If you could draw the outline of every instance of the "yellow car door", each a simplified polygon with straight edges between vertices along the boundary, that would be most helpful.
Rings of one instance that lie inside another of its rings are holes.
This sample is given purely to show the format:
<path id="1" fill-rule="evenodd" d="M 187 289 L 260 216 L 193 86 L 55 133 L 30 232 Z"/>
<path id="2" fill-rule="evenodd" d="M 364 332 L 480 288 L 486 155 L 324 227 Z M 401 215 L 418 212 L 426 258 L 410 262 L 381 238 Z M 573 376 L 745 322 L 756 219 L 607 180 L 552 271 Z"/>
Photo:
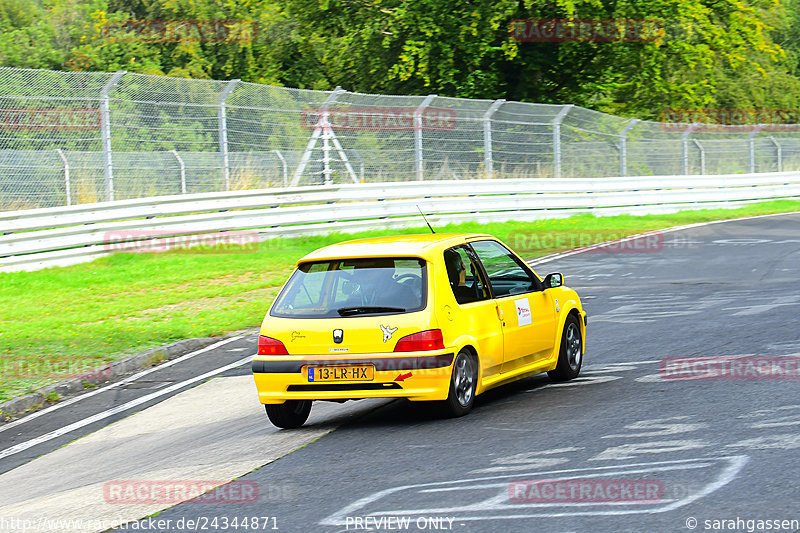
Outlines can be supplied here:
<path id="1" fill-rule="evenodd" d="M 493 240 L 480 240 L 469 243 L 482 263 L 488 279 L 502 324 L 504 349 L 502 372 L 508 372 L 550 357 L 555 344 L 556 315 L 554 303 L 548 294 L 544 291 L 540 281 L 526 265 L 501 243 Z"/>
<path id="2" fill-rule="evenodd" d="M 495 302 L 491 297 L 476 256 L 466 244 L 444 250 L 444 257 L 450 291 L 455 301 L 455 306 L 445 302 L 445 313 L 451 326 L 460 332 L 468 332 L 476 341 L 481 363 L 481 377 L 485 380 L 501 373 L 504 360 L 502 328 Z M 447 297 L 444 302 L 452 301 Z"/>

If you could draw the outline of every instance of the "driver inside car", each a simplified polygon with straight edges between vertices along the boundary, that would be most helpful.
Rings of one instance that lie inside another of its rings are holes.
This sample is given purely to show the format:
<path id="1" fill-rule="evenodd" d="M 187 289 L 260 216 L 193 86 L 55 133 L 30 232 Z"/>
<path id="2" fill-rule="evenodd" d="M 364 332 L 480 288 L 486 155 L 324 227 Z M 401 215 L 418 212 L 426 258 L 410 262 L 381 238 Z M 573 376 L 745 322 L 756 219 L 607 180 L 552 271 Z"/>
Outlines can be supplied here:
<path id="1" fill-rule="evenodd" d="M 449 249 L 444 252 L 444 257 L 448 276 L 456 301 L 460 304 L 472 302 L 478 299 L 474 289 L 466 286 L 466 270 L 460 255 L 454 249 Z"/>

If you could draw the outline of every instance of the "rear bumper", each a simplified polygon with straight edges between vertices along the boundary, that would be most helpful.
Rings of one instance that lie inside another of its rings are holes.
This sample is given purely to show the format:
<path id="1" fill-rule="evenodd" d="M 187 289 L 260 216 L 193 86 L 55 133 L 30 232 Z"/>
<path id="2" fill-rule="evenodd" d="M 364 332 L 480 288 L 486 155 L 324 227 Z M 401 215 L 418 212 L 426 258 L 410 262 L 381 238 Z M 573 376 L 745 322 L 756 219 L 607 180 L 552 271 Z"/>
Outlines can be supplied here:
<path id="1" fill-rule="evenodd" d="M 277 404 L 296 399 L 319 400 L 329 399 L 334 400 L 372 398 L 407 398 L 413 400 L 445 400 L 448 393 L 454 353 L 448 352 L 435 354 L 398 356 L 398 354 L 376 355 L 360 355 L 347 358 L 340 357 L 332 358 L 313 356 L 287 358 L 287 356 L 260 356 L 251 363 L 260 402 L 264 404 Z M 309 382 L 306 369 L 310 366 L 334 366 L 339 365 L 374 365 L 374 379 L 367 381 L 341 380 L 334 382 Z"/>

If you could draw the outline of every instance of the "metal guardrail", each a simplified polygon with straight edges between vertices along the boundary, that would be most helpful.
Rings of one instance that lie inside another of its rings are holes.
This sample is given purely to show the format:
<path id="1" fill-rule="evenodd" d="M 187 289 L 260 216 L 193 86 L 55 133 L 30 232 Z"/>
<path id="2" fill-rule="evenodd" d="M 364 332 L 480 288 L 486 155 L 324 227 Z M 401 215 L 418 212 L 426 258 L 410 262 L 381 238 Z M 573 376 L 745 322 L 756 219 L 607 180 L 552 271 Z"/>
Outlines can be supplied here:
<path id="1" fill-rule="evenodd" d="M 640 214 L 724 206 L 732 207 L 747 202 L 800 196 L 800 172 L 705 176 L 682 176 L 570 179 L 523 179 L 413 182 L 340 185 L 179 195 L 0 213 L 0 272 L 35 269 L 87 261 L 107 253 L 120 243 L 120 234 L 128 235 L 122 242 L 132 242 L 225 231 L 250 230 L 257 232 L 260 240 L 296 235 L 421 225 L 418 208 L 425 212 L 433 224 L 478 220 L 484 221 L 529 220 L 588 212 L 603 214 L 631 213 Z"/>

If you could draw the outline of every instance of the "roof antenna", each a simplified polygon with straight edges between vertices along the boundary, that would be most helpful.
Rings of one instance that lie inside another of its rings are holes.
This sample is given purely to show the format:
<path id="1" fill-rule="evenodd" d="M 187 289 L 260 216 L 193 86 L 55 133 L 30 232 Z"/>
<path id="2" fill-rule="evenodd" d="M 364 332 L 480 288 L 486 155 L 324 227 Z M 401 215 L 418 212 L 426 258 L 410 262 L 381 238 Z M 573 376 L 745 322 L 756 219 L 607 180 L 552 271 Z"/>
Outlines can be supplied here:
<path id="1" fill-rule="evenodd" d="M 435 234 L 435 232 L 431 225 L 428 221 L 418 204 L 416 204 L 416 206 L 432 233 Z"/>

